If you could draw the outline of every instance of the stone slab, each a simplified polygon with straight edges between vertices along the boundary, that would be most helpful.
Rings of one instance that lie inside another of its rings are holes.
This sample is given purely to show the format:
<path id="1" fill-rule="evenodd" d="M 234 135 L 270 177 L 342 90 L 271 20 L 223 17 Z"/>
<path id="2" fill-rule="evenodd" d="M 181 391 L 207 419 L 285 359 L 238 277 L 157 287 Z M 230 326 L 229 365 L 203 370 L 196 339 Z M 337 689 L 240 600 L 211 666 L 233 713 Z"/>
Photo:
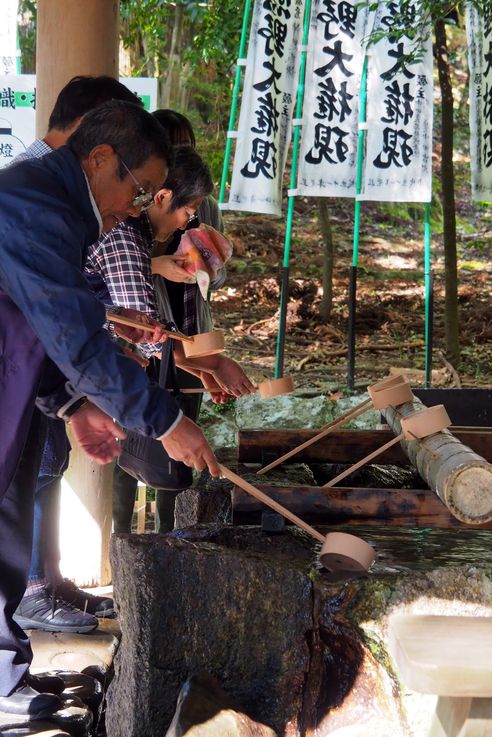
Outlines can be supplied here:
<path id="1" fill-rule="evenodd" d="M 82 671 L 87 668 L 95 668 L 103 675 L 110 669 L 119 642 L 120 634 L 118 619 L 100 619 L 98 628 L 89 634 L 61 633 L 54 633 L 37 630 L 28 630 L 33 649 L 34 657 L 31 669 L 33 673 L 37 673 L 56 669 Z"/>

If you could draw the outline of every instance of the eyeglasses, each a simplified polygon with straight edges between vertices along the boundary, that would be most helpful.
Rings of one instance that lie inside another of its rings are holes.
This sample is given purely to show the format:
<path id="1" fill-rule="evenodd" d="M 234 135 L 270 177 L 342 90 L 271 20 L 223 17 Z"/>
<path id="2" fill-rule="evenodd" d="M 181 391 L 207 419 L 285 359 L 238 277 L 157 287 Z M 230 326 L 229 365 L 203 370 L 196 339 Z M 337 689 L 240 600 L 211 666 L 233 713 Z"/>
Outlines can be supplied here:
<path id="1" fill-rule="evenodd" d="M 189 215 L 188 212 L 186 212 L 187 216 L 187 220 L 186 225 L 190 224 L 190 223 L 198 217 L 197 211 L 190 213 Z"/>
<path id="2" fill-rule="evenodd" d="M 136 186 L 137 187 L 138 195 L 133 198 L 131 204 L 135 208 L 142 212 L 146 211 L 154 205 L 154 196 L 152 192 L 145 191 L 145 190 L 126 164 L 120 155 L 117 154 L 120 161 L 126 171 Z"/>

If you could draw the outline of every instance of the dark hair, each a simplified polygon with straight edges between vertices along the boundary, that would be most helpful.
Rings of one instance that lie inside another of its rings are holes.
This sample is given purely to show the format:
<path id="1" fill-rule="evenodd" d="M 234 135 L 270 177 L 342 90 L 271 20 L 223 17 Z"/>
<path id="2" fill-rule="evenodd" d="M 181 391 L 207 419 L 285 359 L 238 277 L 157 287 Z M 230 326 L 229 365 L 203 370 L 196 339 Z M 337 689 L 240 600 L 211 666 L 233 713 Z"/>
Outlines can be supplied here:
<path id="1" fill-rule="evenodd" d="M 80 125 L 68 139 L 67 144 L 80 160 L 85 159 L 95 147 L 102 144 L 110 145 L 130 169 L 137 169 L 152 155 L 167 162 L 168 166 L 172 166 L 174 155 L 168 135 L 152 116 L 140 106 L 127 102 L 112 100 L 101 105 L 88 113 L 83 119 Z M 121 180 L 128 174 L 120 161 L 118 174 Z"/>
<path id="2" fill-rule="evenodd" d="M 79 118 L 100 105 L 112 99 L 130 102 L 142 106 L 140 99 L 126 87 L 117 80 L 108 76 L 76 76 L 67 83 L 64 88 L 60 91 L 49 119 L 48 130 L 55 128 L 61 130 L 66 130 Z"/>
<path id="3" fill-rule="evenodd" d="M 185 144 L 189 144 L 195 149 L 196 143 L 195 137 L 191 123 L 185 116 L 178 112 L 170 109 L 160 109 L 151 113 L 166 130 L 170 138 L 171 142 L 174 146 Z"/>
<path id="4" fill-rule="evenodd" d="M 188 145 L 174 147 L 174 163 L 163 186 L 173 192 L 170 208 L 173 211 L 208 195 L 213 191 L 213 184 L 209 168 L 196 151 Z"/>

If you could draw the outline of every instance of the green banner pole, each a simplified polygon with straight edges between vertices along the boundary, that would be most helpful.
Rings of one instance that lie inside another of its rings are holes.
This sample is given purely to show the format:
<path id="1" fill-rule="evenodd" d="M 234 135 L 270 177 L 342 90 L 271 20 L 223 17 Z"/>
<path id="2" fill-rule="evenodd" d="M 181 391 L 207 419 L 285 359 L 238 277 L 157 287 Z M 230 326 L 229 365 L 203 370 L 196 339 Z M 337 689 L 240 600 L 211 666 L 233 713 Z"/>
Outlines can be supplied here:
<path id="1" fill-rule="evenodd" d="M 251 0 L 246 0 L 244 7 L 242 26 L 239 48 L 236 70 L 232 94 L 232 98 L 226 143 L 221 181 L 218 200 L 219 204 L 224 203 L 229 167 L 231 152 L 232 139 L 231 134 L 234 130 L 241 76 L 241 68 L 246 62 L 245 53 L 249 19 L 251 4 Z"/>
<path id="2" fill-rule="evenodd" d="M 311 0 L 306 0 L 304 15 L 304 21 L 296 104 L 296 122 L 294 126 L 292 163 L 291 165 L 290 186 L 288 201 L 282 273 L 280 306 L 274 378 L 279 378 L 283 377 L 287 307 L 289 296 L 289 266 L 295 196 L 294 191 L 296 187 L 301 124 L 300 119 L 302 115 L 305 83 L 305 72 L 311 10 Z"/>
<path id="3" fill-rule="evenodd" d="M 367 100 L 367 53 L 364 57 L 359 98 L 359 124 L 356 181 L 356 195 L 354 211 L 353 245 L 352 262 L 349 279 L 348 305 L 349 309 L 348 324 L 347 382 L 349 389 L 353 390 L 355 385 L 355 350 L 356 338 L 355 331 L 356 309 L 357 275 L 360 229 L 360 213 L 361 203 L 358 198 L 362 190 L 362 180 L 364 157 L 365 131 Z"/>
<path id="4" fill-rule="evenodd" d="M 433 300 L 431 260 L 431 204 L 426 202 L 424 212 L 424 277 L 425 299 L 425 324 L 424 328 L 425 350 L 425 379 L 426 387 L 431 387 L 432 358 L 433 336 Z"/>

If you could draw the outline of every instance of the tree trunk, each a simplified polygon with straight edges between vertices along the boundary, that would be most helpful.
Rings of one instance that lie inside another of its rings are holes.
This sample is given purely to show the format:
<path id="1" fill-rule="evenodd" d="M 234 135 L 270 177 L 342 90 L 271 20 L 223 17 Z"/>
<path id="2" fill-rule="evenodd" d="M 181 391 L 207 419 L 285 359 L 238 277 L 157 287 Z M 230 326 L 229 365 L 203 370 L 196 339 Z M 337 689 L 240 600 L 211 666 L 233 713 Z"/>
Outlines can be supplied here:
<path id="1" fill-rule="evenodd" d="M 447 430 L 443 430 L 428 437 L 418 440 L 402 440 L 401 445 L 414 467 L 455 517 L 465 523 L 484 523 L 492 520 L 492 465 L 468 447 L 464 445 Z M 416 397 L 413 402 L 408 402 L 396 408 L 389 407 L 381 412 L 396 436 L 401 432 L 400 419 L 425 407 Z"/>
<path id="2" fill-rule="evenodd" d="M 162 93 L 161 104 L 163 108 L 171 108 L 176 106 L 179 96 L 180 49 L 183 32 L 184 18 L 184 7 L 182 3 L 177 2 L 175 8 L 174 20 L 168 64 L 168 70 L 166 78 L 162 88 Z"/>
<path id="3" fill-rule="evenodd" d="M 327 199 L 319 197 L 316 200 L 318 206 L 320 227 L 323 239 L 323 297 L 320 306 L 320 316 L 322 320 L 327 321 L 330 319 L 332 306 L 333 294 L 333 277 L 334 255 L 334 247 Z"/>
<path id="4" fill-rule="evenodd" d="M 443 232 L 445 263 L 445 331 L 447 356 L 454 365 L 458 365 L 460 357 L 458 309 L 458 288 L 456 234 L 453 152 L 453 143 L 454 125 L 453 94 L 450 76 L 445 23 L 440 20 L 435 23 L 436 47 L 436 54 L 442 103 L 441 118 L 441 171 L 443 215 Z"/>

